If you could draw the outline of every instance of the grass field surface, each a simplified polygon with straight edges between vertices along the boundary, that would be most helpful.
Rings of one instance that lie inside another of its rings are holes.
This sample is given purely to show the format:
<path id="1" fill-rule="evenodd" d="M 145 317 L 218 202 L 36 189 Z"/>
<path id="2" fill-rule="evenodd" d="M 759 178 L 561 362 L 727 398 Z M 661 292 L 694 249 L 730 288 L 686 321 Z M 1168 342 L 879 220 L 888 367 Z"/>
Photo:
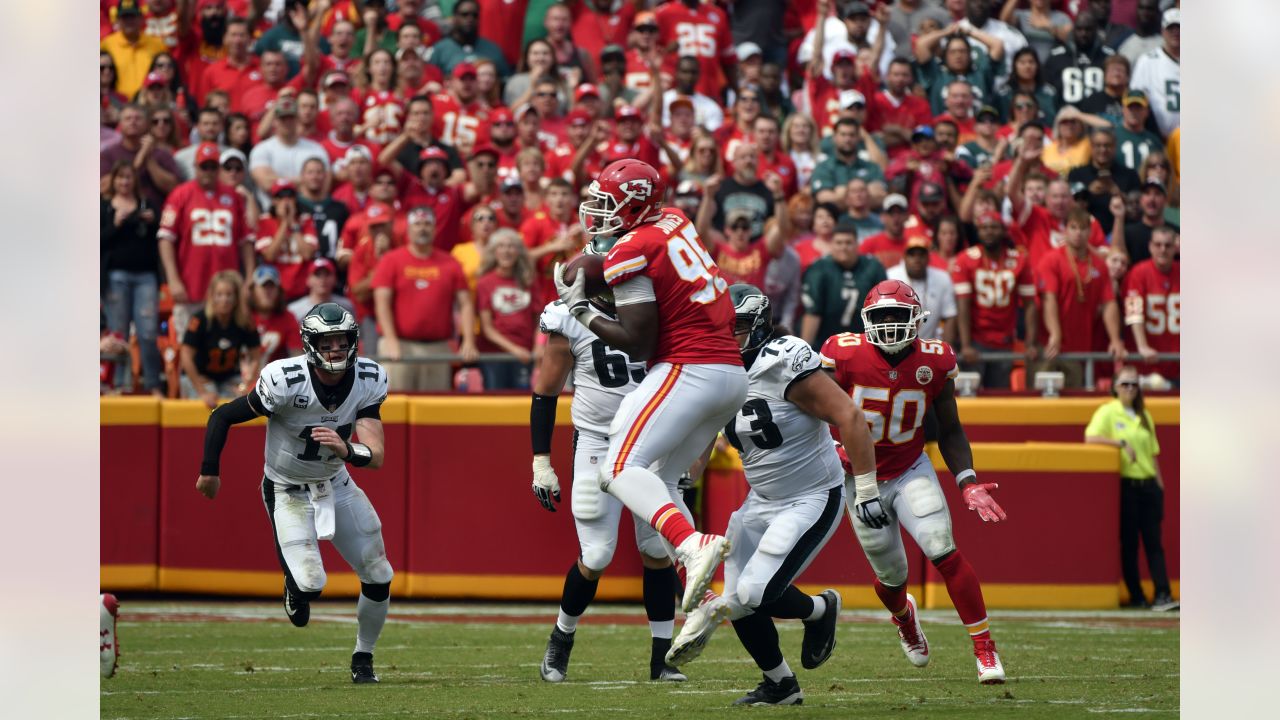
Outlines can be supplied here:
<path id="1" fill-rule="evenodd" d="M 806 695 L 798 708 L 730 708 L 732 701 L 756 686 L 761 676 L 726 623 L 703 655 L 685 667 L 688 683 L 648 682 L 649 633 L 639 606 L 601 604 L 591 608 L 578 629 L 567 682 L 556 685 L 541 682 L 537 669 L 556 613 L 553 605 L 435 604 L 395 602 L 374 658 L 381 684 L 353 686 L 348 669 L 355 636 L 354 602 L 315 602 L 308 628 L 292 628 L 277 602 L 170 602 L 122 599 L 119 626 L 120 666 L 114 678 L 101 680 L 101 718 L 485 718 L 502 717 L 655 718 L 720 717 L 741 713 L 775 712 L 815 717 L 1075 718 L 1114 714 L 1130 717 L 1171 717 L 1179 709 L 1179 621 L 1177 613 L 1044 611 L 991 611 L 993 631 L 1010 682 L 1002 686 L 980 686 L 968 636 L 953 611 L 921 613 L 931 648 L 931 665 L 921 669 L 909 665 L 883 612 L 844 611 L 833 658 L 816 671 L 803 671 L 798 660 L 802 629 L 799 621 L 778 621 L 782 647 Z"/>

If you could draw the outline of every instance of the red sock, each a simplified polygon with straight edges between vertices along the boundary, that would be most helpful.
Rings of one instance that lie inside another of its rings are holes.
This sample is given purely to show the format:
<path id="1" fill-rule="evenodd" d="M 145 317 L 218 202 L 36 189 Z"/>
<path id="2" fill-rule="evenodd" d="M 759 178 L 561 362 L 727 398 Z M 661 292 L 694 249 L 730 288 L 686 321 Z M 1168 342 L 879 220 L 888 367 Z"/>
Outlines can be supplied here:
<path id="1" fill-rule="evenodd" d="M 934 565 L 944 578 L 950 598 L 960 618 L 965 625 L 974 641 L 985 640 L 990 638 L 987 614 L 980 584 L 975 572 L 958 550 Z"/>
<path id="2" fill-rule="evenodd" d="M 651 517 L 648 523 L 653 527 L 673 546 L 678 547 L 683 541 L 696 532 L 675 504 L 668 502 L 657 510 Z"/>
<path id="3" fill-rule="evenodd" d="M 874 582 L 874 588 L 877 595 L 883 604 L 893 615 L 897 616 L 907 609 L 907 593 L 904 585 L 895 589 L 891 589 L 885 586 L 877 579 Z"/>

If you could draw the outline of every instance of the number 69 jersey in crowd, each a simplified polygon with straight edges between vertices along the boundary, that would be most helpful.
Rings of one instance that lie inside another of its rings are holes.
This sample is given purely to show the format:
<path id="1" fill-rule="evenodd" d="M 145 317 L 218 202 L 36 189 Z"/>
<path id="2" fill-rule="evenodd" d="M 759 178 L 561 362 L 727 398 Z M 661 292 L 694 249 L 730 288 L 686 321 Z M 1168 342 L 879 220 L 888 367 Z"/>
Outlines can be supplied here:
<path id="1" fill-rule="evenodd" d="M 821 362 L 824 369 L 834 370 L 834 378 L 841 388 L 850 394 L 866 416 L 875 448 L 878 479 L 883 482 L 895 479 L 907 471 L 921 456 L 925 442 L 922 426 L 926 409 L 958 371 L 954 350 L 944 341 L 916 339 L 912 345 L 912 352 L 896 365 L 890 364 L 878 348 L 866 340 L 863 334 L 843 333 L 829 338 L 821 348 Z"/>
<path id="2" fill-rule="evenodd" d="M 363 417 L 379 417 L 379 409 L 388 394 L 387 372 L 377 362 L 359 357 L 356 364 L 331 391 L 315 383 L 305 354 L 269 363 L 262 371 L 254 392 L 270 415 L 265 448 L 265 475 L 275 482 L 307 484 L 346 475 L 346 464 L 330 450 L 311 438 L 312 429 L 320 426 L 333 428 L 343 439 L 350 439 L 356 419 Z"/>
<path id="3" fill-rule="evenodd" d="M 828 490 L 843 484 L 844 474 L 826 423 L 808 414 L 786 399 L 787 390 L 795 383 L 822 368 L 819 358 L 802 339 L 792 336 L 782 336 L 772 340 L 762 347 L 748 369 L 748 395 L 742 409 L 725 427 L 725 436 L 740 453 L 748 483 L 755 492 L 766 499 L 789 497 L 813 491 Z"/>
<path id="4" fill-rule="evenodd" d="M 607 438 L 609 427 L 623 398 L 638 386 L 646 374 L 645 363 L 632 362 L 623 351 L 610 348 L 570 315 L 567 308 L 562 301 L 557 300 L 547 305 L 539 318 L 540 331 L 545 334 L 555 333 L 564 336 L 569 342 L 574 359 L 573 382 L 575 389 L 571 410 L 574 427 L 581 431 L 589 431 Z"/>

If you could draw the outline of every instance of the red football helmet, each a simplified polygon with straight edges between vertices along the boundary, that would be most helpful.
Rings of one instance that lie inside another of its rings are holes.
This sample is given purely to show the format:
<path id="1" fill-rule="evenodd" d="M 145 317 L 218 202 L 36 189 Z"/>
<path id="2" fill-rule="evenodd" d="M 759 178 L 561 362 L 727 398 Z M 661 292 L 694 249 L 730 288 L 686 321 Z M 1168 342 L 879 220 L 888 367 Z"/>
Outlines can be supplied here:
<path id="1" fill-rule="evenodd" d="M 917 294 L 911 286 L 899 280 L 886 280 L 881 282 L 867 295 L 861 314 L 863 320 L 865 336 L 869 342 L 889 353 L 895 353 L 906 347 L 917 338 L 920 325 L 930 314 L 924 308 Z"/>
<path id="2" fill-rule="evenodd" d="M 617 234 L 630 229 L 658 211 L 665 195 L 665 186 L 656 170 L 648 164 L 640 160 L 628 158 L 613 162 L 603 170 L 587 189 L 589 199 L 582 202 L 579 207 L 580 221 L 586 233 L 593 236 Z"/>

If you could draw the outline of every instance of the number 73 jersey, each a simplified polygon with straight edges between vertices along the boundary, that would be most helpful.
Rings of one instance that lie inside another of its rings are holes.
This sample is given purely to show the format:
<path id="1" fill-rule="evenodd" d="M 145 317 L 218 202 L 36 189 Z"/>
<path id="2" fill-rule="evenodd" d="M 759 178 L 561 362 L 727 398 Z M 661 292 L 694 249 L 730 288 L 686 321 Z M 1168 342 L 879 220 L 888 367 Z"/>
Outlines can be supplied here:
<path id="1" fill-rule="evenodd" d="M 857 403 L 866 417 L 875 449 L 878 479 L 883 482 L 897 478 L 909 469 L 921 456 L 925 441 L 922 427 L 925 413 L 930 403 L 957 374 L 957 364 L 954 350 L 944 341 L 918 339 L 913 342 L 910 353 L 896 365 L 891 365 L 879 349 L 867 341 L 862 334 L 845 333 L 830 337 L 821 348 L 820 357 L 823 368 L 834 371 L 834 379 Z"/>
<path id="2" fill-rule="evenodd" d="M 311 439 L 311 431 L 317 427 L 330 427 L 344 439 L 350 440 L 357 419 L 361 417 L 377 417 L 376 412 L 388 394 L 388 379 L 385 369 L 371 359 L 359 358 L 332 393 L 317 393 L 305 355 L 274 361 L 262 370 L 254 391 L 255 395 L 269 413 L 265 449 L 265 475 L 273 481 L 304 484 L 330 479 L 346 474 L 345 463 L 330 449 Z M 336 404 L 326 407 L 322 404 L 321 394 Z"/>

